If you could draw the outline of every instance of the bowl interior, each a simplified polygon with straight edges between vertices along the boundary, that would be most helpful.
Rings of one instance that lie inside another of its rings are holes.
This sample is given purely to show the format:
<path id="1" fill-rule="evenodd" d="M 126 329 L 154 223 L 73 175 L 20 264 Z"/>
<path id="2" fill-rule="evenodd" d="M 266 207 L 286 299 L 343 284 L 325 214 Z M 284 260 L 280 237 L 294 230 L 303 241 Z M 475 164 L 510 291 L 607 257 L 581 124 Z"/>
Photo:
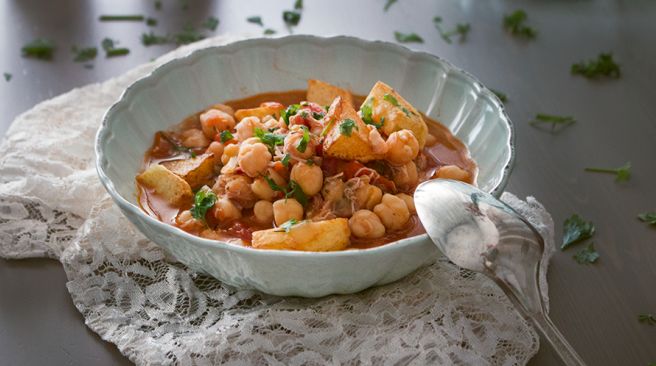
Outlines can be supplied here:
<path id="1" fill-rule="evenodd" d="M 396 89 L 419 110 L 445 125 L 466 144 L 479 167 L 477 184 L 484 190 L 499 195 L 502 191 L 513 160 L 513 141 L 512 126 L 497 98 L 471 76 L 437 57 L 388 43 L 364 41 L 348 37 L 322 38 L 307 36 L 292 36 L 276 39 L 255 39 L 196 51 L 186 57 L 169 62 L 129 87 L 119 101 L 108 112 L 97 137 L 98 170 L 108 178 L 110 187 L 132 204 L 136 204 L 135 176 L 141 168 L 143 154 L 152 142 L 154 133 L 177 123 L 190 114 L 217 102 L 244 97 L 262 92 L 304 89 L 308 78 L 322 79 L 349 89 L 358 94 L 366 95 L 376 81 L 382 80 Z"/>

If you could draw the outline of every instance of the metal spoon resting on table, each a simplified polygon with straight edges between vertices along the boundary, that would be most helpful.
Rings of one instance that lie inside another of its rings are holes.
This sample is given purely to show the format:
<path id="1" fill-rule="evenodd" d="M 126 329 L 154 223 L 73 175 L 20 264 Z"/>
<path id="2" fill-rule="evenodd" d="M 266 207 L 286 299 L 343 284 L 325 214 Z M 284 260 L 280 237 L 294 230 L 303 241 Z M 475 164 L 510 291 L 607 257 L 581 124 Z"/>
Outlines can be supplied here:
<path id="1" fill-rule="evenodd" d="M 533 226 L 509 206 L 489 194 L 462 182 L 438 179 L 425 182 L 418 186 L 413 197 L 418 215 L 430 238 L 447 258 L 460 267 L 485 274 L 494 281 L 505 293 L 522 316 L 531 322 L 552 346 L 566 365 L 586 365 L 583 361 L 551 321 L 545 311 L 538 280 L 538 274 L 544 249 L 544 240 Z"/>

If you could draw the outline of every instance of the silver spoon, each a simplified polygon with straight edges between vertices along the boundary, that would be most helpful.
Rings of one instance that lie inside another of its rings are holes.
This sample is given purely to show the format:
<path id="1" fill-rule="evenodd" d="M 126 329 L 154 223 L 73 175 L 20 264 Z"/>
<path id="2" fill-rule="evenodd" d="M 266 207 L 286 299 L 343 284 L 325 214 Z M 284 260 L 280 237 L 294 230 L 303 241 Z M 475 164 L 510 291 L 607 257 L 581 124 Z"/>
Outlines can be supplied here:
<path id="1" fill-rule="evenodd" d="M 509 206 L 475 187 L 458 181 L 438 179 L 425 182 L 418 186 L 414 194 L 414 199 L 418 215 L 430 238 L 448 259 L 460 267 L 485 274 L 497 283 L 515 306 L 519 313 L 533 324 L 552 346 L 566 365 L 586 365 L 559 331 L 546 314 L 538 282 L 539 265 L 544 251 L 544 240 L 534 227 Z"/>

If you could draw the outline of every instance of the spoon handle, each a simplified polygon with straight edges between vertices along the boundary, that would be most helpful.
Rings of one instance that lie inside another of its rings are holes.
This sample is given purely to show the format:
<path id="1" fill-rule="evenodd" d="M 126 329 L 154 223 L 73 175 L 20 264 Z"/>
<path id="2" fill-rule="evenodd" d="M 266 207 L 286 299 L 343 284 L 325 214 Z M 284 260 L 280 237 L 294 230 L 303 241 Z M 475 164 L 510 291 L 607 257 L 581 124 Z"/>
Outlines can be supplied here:
<path id="1" fill-rule="evenodd" d="M 553 348 L 560 357 L 565 365 L 570 366 L 584 366 L 585 364 L 579 355 L 567 341 L 550 319 L 544 312 L 532 313 L 525 312 L 525 315 L 534 325 L 552 346 Z"/>

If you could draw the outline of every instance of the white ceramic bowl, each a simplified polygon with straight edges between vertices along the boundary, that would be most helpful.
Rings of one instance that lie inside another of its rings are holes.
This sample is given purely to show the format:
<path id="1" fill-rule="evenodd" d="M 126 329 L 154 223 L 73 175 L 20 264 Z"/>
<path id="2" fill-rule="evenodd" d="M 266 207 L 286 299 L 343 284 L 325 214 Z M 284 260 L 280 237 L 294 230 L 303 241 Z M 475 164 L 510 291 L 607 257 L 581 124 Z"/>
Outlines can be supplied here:
<path id="1" fill-rule="evenodd" d="M 280 38 L 253 39 L 200 50 L 165 64 L 127 88 L 120 98 L 106 113 L 96 139 L 97 169 L 102 183 L 129 220 L 149 238 L 170 252 L 181 262 L 197 271 L 206 273 L 234 286 L 254 288 L 269 294 L 316 297 L 337 293 L 351 293 L 397 280 L 436 259 L 439 253 L 425 234 L 371 249 L 321 253 L 289 251 L 259 250 L 196 237 L 146 215 L 137 205 L 135 178 L 155 132 L 169 127 L 190 114 L 217 102 L 269 91 L 304 89 L 308 78 L 322 79 L 347 88 L 365 96 L 376 81 L 382 80 L 395 88 L 418 109 L 444 124 L 469 147 L 472 156 L 479 166 L 478 186 L 496 195 L 501 193 L 511 170 L 514 154 L 513 127 L 499 100 L 475 78 L 437 57 L 390 43 L 366 41 L 350 37 L 323 38 L 299 35 Z"/>

